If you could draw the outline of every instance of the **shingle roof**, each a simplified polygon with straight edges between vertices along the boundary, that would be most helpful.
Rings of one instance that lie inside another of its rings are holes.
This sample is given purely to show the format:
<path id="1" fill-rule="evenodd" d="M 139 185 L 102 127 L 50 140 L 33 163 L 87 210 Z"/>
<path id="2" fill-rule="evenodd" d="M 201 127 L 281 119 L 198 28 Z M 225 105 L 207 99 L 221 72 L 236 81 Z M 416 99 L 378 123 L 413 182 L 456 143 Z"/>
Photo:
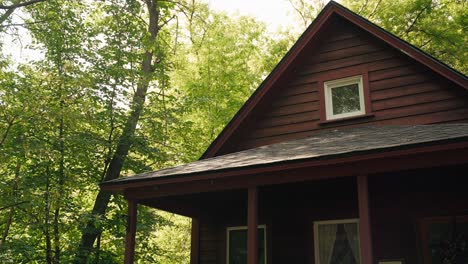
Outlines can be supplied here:
<path id="1" fill-rule="evenodd" d="M 127 183 L 137 181 L 142 181 L 164 177 L 176 177 L 220 171 L 243 169 L 255 166 L 268 166 L 279 163 L 318 159 L 330 159 L 338 157 L 381 152 L 402 148 L 409 148 L 429 144 L 435 145 L 455 141 L 468 141 L 468 124 L 445 124 L 439 125 L 393 126 L 375 126 L 359 127 L 348 129 L 323 131 L 306 138 L 279 143 L 206 159 L 174 167 L 117 179 L 102 184 L 110 185 Z"/>

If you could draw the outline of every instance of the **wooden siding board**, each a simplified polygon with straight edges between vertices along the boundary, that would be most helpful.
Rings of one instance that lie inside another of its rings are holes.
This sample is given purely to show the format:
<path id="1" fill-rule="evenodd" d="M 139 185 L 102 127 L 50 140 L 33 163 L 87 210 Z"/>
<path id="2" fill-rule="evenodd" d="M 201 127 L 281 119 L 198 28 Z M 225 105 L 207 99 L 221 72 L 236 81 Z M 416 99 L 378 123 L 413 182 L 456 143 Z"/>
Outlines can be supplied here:
<path id="1" fill-rule="evenodd" d="M 262 120 L 261 121 L 258 126 L 260 128 L 266 128 L 278 126 L 294 124 L 309 121 L 319 120 L 320 118 L 318 111 L 309 111 L 307 112 L 303 112 L 301 113 L 282 116 L 275 116 L 267 117 Z"/>
<path id="2" fill-rule="evenodd" d="M 287 115 L 312 111 L 317 111 L 318 109 L 318 102 L 316 101 L 314 102 L 309 102 L 291 105 L 283 106 L 284 107 L 279 107 L 270 111 L 270 115 L 276 116 Z"/>
<path id="3" fill-rule="evenodd" d="M 199 229 L 200 233 L 199 238 L 199 264 L 216 264 L 220 263 L 219 254 L 219 246 L 222 242 L 219 237 L 217 231 L 217 225 L 212 221 L 207 221 L 203 219 L 199 221 Z"/>
<path id="4" fill-rule="evenodd" d="M 359 38 L 362 36 L 360 30 L 354 27 L 341 27 L 341 23 L 337 21 L 335 21 L 333 30 L 329 31 L 333 33 L 328 35 L 328 37 L 322 40 L 323 42 L 327 44 L 339 41 L 344 41 L 353 38 Z"/>
<path id="5" fill-rule="evenodd" d="M 372 62 L 379 60 L 386 59 L 394 57 L 394 55 L 385 50 L 376 51 L 368 53 L 361 55 L 347 57 L 342 59 L 338 59 L 330 61 L 310 65 L 303 70 L 300 74 L 309 74 L 321 72 L 333 69 L 336 69 L 353 66 L 364 64 Z"/>
<path id="6" fill-rule="evenodd" d="M 321 47 L 321 51 L 323 52 L 338 51 L 338 50 L 350 48 L 362 45 L 368 43 L 368 40 L 364 38 L 356 36 L 355 36 L 350 37 L 350 38 L 327 43 Z"/>
<path id="7" fill-rule="evenodd" d="M 324 52 L 319 54 L 313 58 L 312 62 L 317 63 L 326 62 L 351 57 L 367 54 L 372 52 L 376 52 L 384 50 L 384 48 L 380 46 L 376 45 L 368 44 L 367 42 L 367 44 L 345 48 L 339 50 Z"/>
<path id="8" fill-rule="evenodd" d="M 429 83 L 423 83 L 412 85 L 403 86 L 397 87 L 393 89 L 387 89 L 381 90 L 371 91 L 371 99 L 374 101 L 404 96 L 409 96 L 415 94 L 441 90 L 442 89 L 438 84 L 427 82 Z"/>
<path id="9" fill-rule="evenodd" d="M 281 87 L 280 92 L 280 96 L 286 96 L 297 95 L 307 93 L 316 92 L 318 87 L 318 84 L 316 80 L 311 83 L 307 83 L 296 85 L 289 85 L 285 87 Z"/>
<path id="10" fill-rule="evenodd" d="M 418 67 L 415 65 L 406 65 L 408 66 L 391 67 L 384 69 L 377 70 L 371 71 L 369 73 L 369 80 L 370 82 L 380 80 L 389 79 L 397 77 L 399 77 L 411 74 L 417 74 L 422 72 L 426 70 L 426 69 L 422 67 Z"/>
<path id="11" fill-rule="evenodd" d="M 395 53 L 395 56 L 390 58 L 384 59 L 369 63 L 367 66 L 369 71 L 369 74 L 374 71 L 378 71 L 380 70 L 411 65 L 411 62 Z"/>
<path id="12" fill-rule="evenodd" d="M 456 97 L 452 94 L 442 91 L 439 90 L 435 91 L 427 92 L 416 94 L 409 96 L 393 97 L 391 98 L 374 101 L 372 106 L 374 111 L 378 111 L 383 109 L 387 109 L 407 106 L 420 103 L 425 103 L 438 101 L 450 99 Z"/>
<path id="13" fill-rule="evenodd" d="M 272 103 L 273 106 L 281 106 L 292 105 L 301 103 L 305 103 L 309 102 L 318 101 L 318 94 L 315 90 L 314 92 L 305 93 L 296 95 L 286 96 L 280 98 Z"/>
<path id="14" fill-rule="evenodd" d="M 414 115 L 435 113 L 443 111 L 453 110 L 460 109 L 468 108 L 468 102 L 463 100 L 455 99 L 447 99 L 449 100 L 433 101 L 435 102 L 413 104 L 403 107 L 388 109 L 384 109 L 380 111 L 376 111 L 375 114 L 377 117 L 376 119 L 381 116 L 388 119 L 393 118 L 405 117 L 410 113 L 414 114 Z"/>
<path id="15" fill-rule="evenodd" d="M 306 131 L 310 130 L 314 126 L 316 122 L 312 121 L 308 122 L 303 122 L 294 124 L 279 126 L 272 127 L 264 129 L 258 129 L 253 131 L 250 135 L 250 137 L 257 138 L 272 136 L 282 134 L 286 134 L 290 131 Z"/>
<path id="16" fill-rule="evenodd" d="M 417 73 L 415 74 L 411 74 L 397 77 L 393 78 L 370 82 L 371 91 L 380 90 L 398 87 L 405 85 L 422 83 L 425 82 L 429 82 L 434 81 L 433 77 L 429 73 L 423 74 Z"/>

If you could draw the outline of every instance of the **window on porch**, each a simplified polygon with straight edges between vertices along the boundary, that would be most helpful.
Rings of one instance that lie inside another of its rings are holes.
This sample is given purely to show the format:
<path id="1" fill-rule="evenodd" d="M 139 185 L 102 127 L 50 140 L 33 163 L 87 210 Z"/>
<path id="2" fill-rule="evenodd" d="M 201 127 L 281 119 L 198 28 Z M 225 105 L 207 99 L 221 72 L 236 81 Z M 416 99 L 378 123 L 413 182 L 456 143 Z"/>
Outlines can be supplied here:
<path id="1" fill-rule="evenodd" d="M 227 264 L 247 264 L 247 226 L 240 226 L 238 227 L 231 227 L 227 228 Z M 266 234 L 265 229 L 267 228 L 263 225 L 258 227 L 258 264 L 266 264 Z"/>
<path id="2" fill-rule="evenodd" d="M 360 264 L 361 262 L 360 252 L 359 229 L 358 219 L 348 219 L 346 220 L 340 220 L 320 221 L 314 222 L 314 233 L 315 255 L 316 264 L 340 264 L 344 263 L 351 264 Z"/>
<path id="3" fill-rule="evenodd" d="M 468 263 L 468 216 L 446 216 L 442 217 L 423 218 L 420 223 L 421 241 L 422 246 L 424 263 L 433 264 L 445 264 Z"/>

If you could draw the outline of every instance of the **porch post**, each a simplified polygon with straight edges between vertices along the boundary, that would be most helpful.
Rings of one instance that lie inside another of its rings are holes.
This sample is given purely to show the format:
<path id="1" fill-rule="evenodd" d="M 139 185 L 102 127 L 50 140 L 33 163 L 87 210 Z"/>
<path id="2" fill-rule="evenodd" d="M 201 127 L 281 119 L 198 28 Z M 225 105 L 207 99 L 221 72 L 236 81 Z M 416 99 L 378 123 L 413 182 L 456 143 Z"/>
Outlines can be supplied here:
<path id="1" fill-rule="evenodd" d="M 250 187 L 248 190 L 248 218 L 247 251 L 247 264 L 257 264 L 258 258 L 258 229 L 257 231 L 258 223 L 258 192 L 257 187 Z"/>
<path id="2" fill-rule="evenodd" d="M 199 262 L 199 220 L 196 218 L 192 218 L 191 231 L 191 249 L 190 264 L 198 264 Z"/>
<path id="3" fill-rule="evenodd" d="M 135 242 L 136 229 L 137 213 L 137 204 L 136 200 L 130 199 L 128 201 L 128 213 L 126 233 L 125 242 L 125 249 L 124 264 L 134 264 Z"/>
<path id="4" fill-rule="evenodd" d="M 372 264 L 373 262 L 372 248 L 371 229 L 370 217 L 369 208 L 369 200 L 368 179 L 368 175 L 359 175 L 357 177 L 358 199 L 360 224 L 359 228 L 360 234 L 361 256 L 363 264 Z"/>

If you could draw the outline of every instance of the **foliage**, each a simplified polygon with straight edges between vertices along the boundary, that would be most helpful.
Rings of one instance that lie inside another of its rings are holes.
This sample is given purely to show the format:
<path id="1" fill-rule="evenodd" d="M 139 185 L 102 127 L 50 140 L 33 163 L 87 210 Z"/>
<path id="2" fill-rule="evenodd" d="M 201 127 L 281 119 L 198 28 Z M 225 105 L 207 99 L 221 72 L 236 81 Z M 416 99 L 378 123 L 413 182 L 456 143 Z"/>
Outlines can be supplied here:
<path id="1" fill-rule="evenodd" d="M 396 1 L 369 1 L 366 6 L 362 1 L 349 1 L 349 7 L 389 31 L 425 51 L 463 73 L 468 73 L 468 68 L 466 62 L 468 59 L 468 48 L 466 44 L 468 40 L 468 20 L 467 5 L 466 1 L 450 0 L 435 1 L 431 0 L 425 0 L 409 1 L 400 0 Z"/>
<path id="2" fill-rule="evenodd" d="M 276 55 L 277 50 L 273 50 L 274 55 L 265 52 L 273 46 L 274 41 L 265 34 L 266 29 L 264 25 L 248 17 L 231 17 L 223 13 L 215 14 L 210 12 L 205 5 L 195 6 L 198 10 L 198 17 L 188 22 L 190 31 L 178 40 L 182 43 L 178 50 L 178 58 L 171 79 L 184 96 L 182 103 L 188 111 L 183 120 L 191 123 L 190 134 L 184 134 L 184 140 L 192 145 L 185 145 L 184 149 L 189 149 L 190 153 L 196 153 L 196 156 L 188 158 L 193 159 L 201 155 L 203 150 L 211 143 L 255 89 L 261 81 L 272 68 L 271 58 Z"/>
<path id="3" fill-rule="evenodd" d="M 146 84 L 140 112 L 134 124 L 134 132 L 129 135 L 130 145 L 119 174 L 127 175 L 164 168 L 197 159 L 294 42 L 296 33 L 293 29 L 280 33 L 274 38 L 266 34 L 265 25 L 249 17 L 233 16 L 211 10 L 206 4 L 194 1 L 158 1 L 158 36 L 151 36 L 149 29 L 150 10 L 146 4 L 151 0 L 120 0 L 86 1 L 49 0 L 14 8 L 14 12 L 25 18 L 21 23 L 31 38 L 30 48 L 40 54 L 41 59 L 28 62 L 17 62 L 0 54 L 0 263 L 73 263 L 84 233 L 98 230 L 96 239 L 87 257 L 90 263 L 122 263 L 127 209 L 125 200 L 120 196 L 111 196 L 104 214 L 93 214 L 93 207 L 97 201 L 98 185 L 106 177 L 130 119 L 135 111 L 135 93 Z M 343 1 L 347 6 L 461 71 L 466 72 L 466 3 L 459 1 L 402 1 Z M 189 263 L 190 219 L 140 206 L 137 239 L 137 263 Z M 311 21 L 323 5 L 323 1 L 291 1 L 301 13 L 304 23 Z M 0 31 L 13 27 L 10 13 L 1 23 Z M 152 53 L 149 69 L 143 70 L 144 57 Z M 30 1 L 2 1 L 5 5 Z"/>
<path id="4" fill-rule="evenodd" d="M 196 159 L 253 90 L 268 70 L 267 62 L 261 51 L 269 48 L 273 41 L 263 34 L 265 28 L 249 17 L 232 18 L 212 11 L 204 4 L 179 2 L 175 4 L 160 1 L 158 38 L 152 40 L 147 31 L 149 14 L 145 2 L 136 0 L 90 1 L 51 0 L 22 9 L 27 18 L 24 23 L 32 40 L 31 48 L 43 54 L 43 59 L 20 64 L 3 59 L 0 70 L 0 126 L 1 220 L 0 262 L 29 263 L 73 263 L 83 231 L 88 233 L 89 223 L 100 231 L 88 258 L 91 263 L 121 263 L 123 255 L 123 238 L 125 234 L 126 204 L 122 197 L 112 197 L 105 215 L 90 214 L 98 189 L 97 184 L 103 180 L 124 131 L 125 123 L 133 108 L 132 101 L 142 78 L 141 59 L 146 50 L 155 53 L 154 68 L 149 80 L 146 101 L 134 134 L 130 151 L 123 165 L 122 174 L 131 174 L 158 169 Z M 188 263 L 190 242 L 190 219 L 140 206 L 139 213 L 137 263 Z M 187 12 L 193 12 L 196 21 L 188 21 Z M 195 34 L 202 31 L 204 36 Z"/>

